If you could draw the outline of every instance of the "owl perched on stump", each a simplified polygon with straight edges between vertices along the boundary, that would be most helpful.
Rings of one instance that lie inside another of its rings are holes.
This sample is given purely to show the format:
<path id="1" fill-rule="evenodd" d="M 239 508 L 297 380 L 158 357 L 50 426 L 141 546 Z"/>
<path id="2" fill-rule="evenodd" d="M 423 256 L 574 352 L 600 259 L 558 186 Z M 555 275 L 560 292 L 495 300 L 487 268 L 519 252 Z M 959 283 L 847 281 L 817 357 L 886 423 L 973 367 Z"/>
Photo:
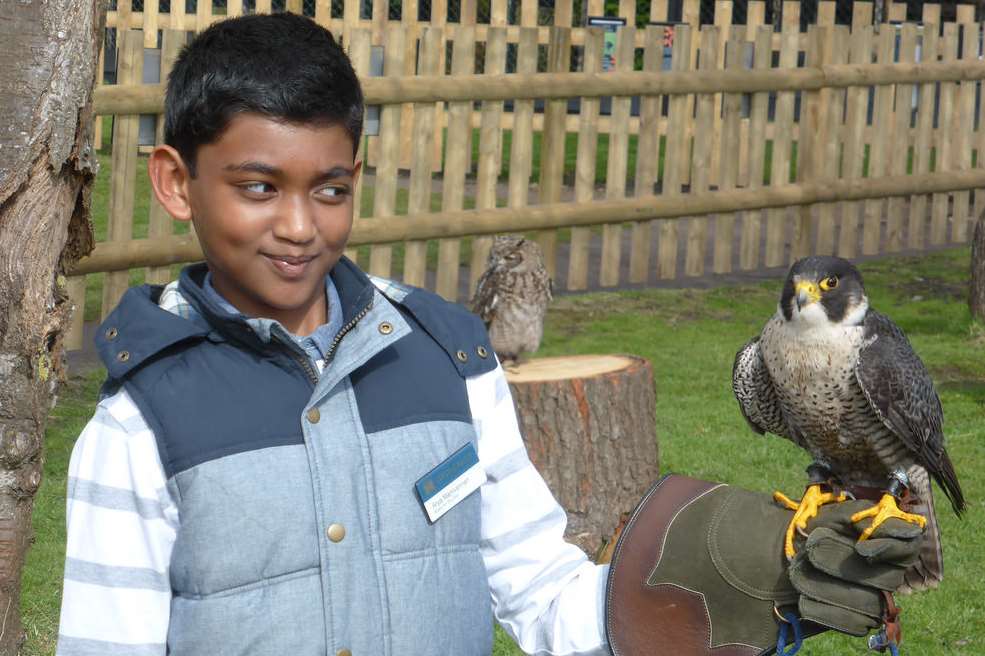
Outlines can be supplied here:
<path id="1" fill-rule="evenodd" d="M 481 317 L 487 327 L 492 345 L 504 367 L 519 362 L 524 355 L 532 353 L 539 348 L 547 306 L 552 298 L 551 280 L 544 264 L 542 252 L 537 243 L 519 236 L 496 236 L 490 252 L 486 269 L 480 278 L 471 305 L 472 311 Z"/>

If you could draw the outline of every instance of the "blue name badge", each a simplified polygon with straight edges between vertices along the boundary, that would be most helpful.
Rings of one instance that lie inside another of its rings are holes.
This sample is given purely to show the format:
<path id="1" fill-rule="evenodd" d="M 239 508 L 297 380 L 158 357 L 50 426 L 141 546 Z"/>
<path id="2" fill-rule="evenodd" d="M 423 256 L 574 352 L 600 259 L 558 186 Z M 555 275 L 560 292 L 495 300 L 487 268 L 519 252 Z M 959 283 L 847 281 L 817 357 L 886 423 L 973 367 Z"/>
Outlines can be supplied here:
<path id="1" fill-rule="evenodd" d="M 431 524 L 435 522 L 463 499 L 476 490 L 487 480 L 486 473 L 480 464 L 474 444 L 469 442 L 415 483 L 415 488 Z"/>

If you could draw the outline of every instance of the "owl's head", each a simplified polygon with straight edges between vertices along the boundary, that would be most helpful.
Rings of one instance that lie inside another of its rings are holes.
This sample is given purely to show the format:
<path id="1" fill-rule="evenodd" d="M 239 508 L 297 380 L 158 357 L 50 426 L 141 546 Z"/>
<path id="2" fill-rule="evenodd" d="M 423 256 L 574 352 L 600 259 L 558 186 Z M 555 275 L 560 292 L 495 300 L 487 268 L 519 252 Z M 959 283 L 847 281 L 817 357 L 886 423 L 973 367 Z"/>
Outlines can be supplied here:
<path id="1" fill-rule="evenodd" d="M 495 268 L 500 271 L 511 271 L 517 273 L 526 273 L 543 267 L 543 256 L 540 247 L 536 242 L 517 235 L 502 235 L 495 238 L 489 254 L 488 268 Z"/>

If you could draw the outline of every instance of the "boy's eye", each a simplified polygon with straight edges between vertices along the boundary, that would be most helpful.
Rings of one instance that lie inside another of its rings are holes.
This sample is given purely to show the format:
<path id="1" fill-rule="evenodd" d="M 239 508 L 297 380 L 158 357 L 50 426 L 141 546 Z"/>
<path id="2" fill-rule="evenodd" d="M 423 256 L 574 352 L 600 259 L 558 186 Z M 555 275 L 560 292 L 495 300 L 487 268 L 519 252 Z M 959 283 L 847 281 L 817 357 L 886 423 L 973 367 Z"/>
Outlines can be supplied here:
<path id="1" fill-rule="evenodd" d="M 238 186 L 243 190 L 255 194 L 267 194 L 273 192 L 273 186 L 265 182 L 249 182 Z"/>
<path id="2" fill-rule="evenodd" d="M 349 187 L 344 185 L 333 185 L 322 188 L 318 191 L 319 194 L 325 196 L 335 199 L 342 198 L 350 193 Z"/>

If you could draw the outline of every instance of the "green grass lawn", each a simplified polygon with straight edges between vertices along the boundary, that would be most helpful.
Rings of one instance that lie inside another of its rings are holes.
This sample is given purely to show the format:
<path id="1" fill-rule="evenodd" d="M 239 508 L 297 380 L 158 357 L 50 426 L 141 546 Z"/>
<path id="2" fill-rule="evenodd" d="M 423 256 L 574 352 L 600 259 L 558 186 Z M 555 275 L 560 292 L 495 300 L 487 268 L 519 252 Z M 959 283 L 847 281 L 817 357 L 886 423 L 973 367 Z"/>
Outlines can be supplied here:
<path id="1" fill-rule="evenodd" d="M 593 353 L 630 353 L 646 357 L 653 363 L 657 393 L 657 423 L 661 471 L 732 483 L 765 492 L 778 488 L 794 493 L 803 487 L 807 456 L 783 439 L 753 435 L 740 415 L 730 389 L 730 372 L 734 354 L 774 310 L 780 281 L 767 284 L 726 287 L 709 290 L 652 290 L 567 296 L 557 299 L 549 312 L 542 355 Z M 970 507 L 963 521 L 955 518 L 944 501 L 938 504 L 946 556 L 946 581 L 939 591 L 900 599 L 906 642 L 902 654 L 962 655 L 985 654 L 985 599 L 981 569 L 985 553 L 978 537 L 985 532 L 985 327 L 971 321 L 965 301 L 970 252 L 965 247 L 918 258 L 888 258 L 862 266 L 872 304 L 898 321 L 932 372 L 943 402 L 948 446 Z M 25 655 L 53 654 L 56 633 L 64 544 L 64 509 L 65 471 L 73 442 L 93 410 L 101 372 L 71 377 L 52 413 L 47 432 L 45 478 L 37 497 L 34 516 L 36 540 L 28 555 L 22 604 L 28 641 Z M 867 653 L 862 640 L 829 634 L 811 640 L 801 653 L 818 656 Z M 521 654 L 497 628 L 495 656 Z"/>

